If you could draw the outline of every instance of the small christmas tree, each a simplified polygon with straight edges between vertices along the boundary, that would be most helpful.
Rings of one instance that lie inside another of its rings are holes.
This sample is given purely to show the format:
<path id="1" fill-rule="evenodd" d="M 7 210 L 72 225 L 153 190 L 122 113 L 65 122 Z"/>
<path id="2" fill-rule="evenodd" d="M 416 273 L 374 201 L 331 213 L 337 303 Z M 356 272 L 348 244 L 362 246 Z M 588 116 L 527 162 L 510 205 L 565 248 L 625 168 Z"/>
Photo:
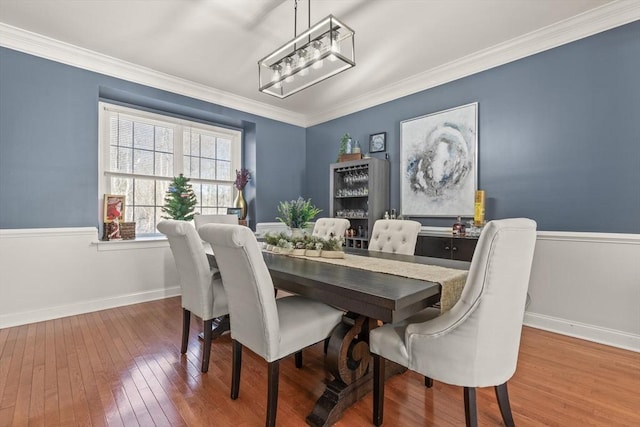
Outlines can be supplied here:
<path id="1" fill-rule="evenodd" d="M 194 215 L 194 209 L 197 202 L 196 196 L 188 179 L 181 174 L 174 178 L 164 198 L 165 204 L 161 211 L 168 215 L 161 218 L 189 221 L 193 219 Z"/>

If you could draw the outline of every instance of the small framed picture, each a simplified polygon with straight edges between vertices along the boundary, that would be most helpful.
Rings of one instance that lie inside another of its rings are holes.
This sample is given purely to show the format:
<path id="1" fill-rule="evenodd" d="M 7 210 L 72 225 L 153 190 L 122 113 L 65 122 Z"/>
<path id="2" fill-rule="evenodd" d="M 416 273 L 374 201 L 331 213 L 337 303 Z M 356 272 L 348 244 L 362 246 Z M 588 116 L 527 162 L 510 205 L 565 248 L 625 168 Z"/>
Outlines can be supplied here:
<path id="1" fill-rule="evenodd" d="M 104 223 L 110 224 L 115 221 L 120 222 L 124 222 L 125 216 L 125 204 L 126 196 L 122 195 L 118 195 L 104 194 L 104 206 L 103 211 Z"/>
<path id="2" fill-rule="evenodd" d="M 369 153 L 381 152 L 386 151 L 386 132 L 382 132 L 378 133 L 372 134 L 371 133 L 369 143 Z"/>
<path id="3" fill-rule="evenodd" d="M 227 208 L 227 215 L 236 215 L 239 220 L 242 214 L 242 210 L 241 208 L 237 208 L 233 207 L 235 208 Z"/>

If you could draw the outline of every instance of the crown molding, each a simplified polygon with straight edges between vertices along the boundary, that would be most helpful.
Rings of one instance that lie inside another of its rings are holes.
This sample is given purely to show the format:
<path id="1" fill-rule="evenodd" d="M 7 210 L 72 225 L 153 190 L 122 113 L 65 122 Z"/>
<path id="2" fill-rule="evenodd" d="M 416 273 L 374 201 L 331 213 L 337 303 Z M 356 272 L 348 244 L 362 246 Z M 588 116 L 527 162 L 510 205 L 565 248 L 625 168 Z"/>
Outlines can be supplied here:
<path id="1" fill-rule="evenodd" d="M 0 46 L 80 68 L 201 100 L 234 109 L 298 126 L 307 127 L 328 121 L 474 74 L 626 24 L 640 19 L 640 0 L 617 0 L 610 3 L 557 23 L 410 77 L 394 84 L 343 103 L 337 107 L 315 115 L 305 115 L 266 104 L 121 60 L 18 28 L 0 22 Z"/>
<path id="2" fill-rule="evenodd" d="M 618 0 L 494 46 L 410 77 L 393 84 L 340 104 L 335 108 L 316 115 L 307 117 L 307 126 L 312 126 L 428 89 L 502 65 L 623 25 L 640 20 L 640 0 Z"/>
<path id="3" fill-rule="evenodd" d="M 15 27 L 0 22 L 0 46 L 76 67 L 182 95 L 187 96 L 245 112 L 303 127 L 307 124 L 304 115 L 256 101 L 227 92 L 154 70 L 47 37 Z"/>

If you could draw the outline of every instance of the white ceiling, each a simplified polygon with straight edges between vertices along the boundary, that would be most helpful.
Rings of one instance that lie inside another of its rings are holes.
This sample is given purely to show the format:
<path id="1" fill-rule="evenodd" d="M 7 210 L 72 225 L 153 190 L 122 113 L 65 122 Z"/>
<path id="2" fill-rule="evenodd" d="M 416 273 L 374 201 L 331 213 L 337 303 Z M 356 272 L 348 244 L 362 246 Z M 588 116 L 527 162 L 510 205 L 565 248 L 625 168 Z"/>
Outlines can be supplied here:
<path id="1" fill-rule="evenodd" d="M 639 1 L 577 0 L 317 0 L 311 1 L 311 24 L 332 13 L 355 30 L 356 67 L 283 100 L 258 92 L 257 61 L 293 37 L 294 0 L 0 0 L 0 22 L 4 23 L 5 46 L 12 47 L 7 30 L 14 36 L 18 28 L 52 39 L 46 43 L 62 42 L 88 50 L 109 61 L 115 75 L 119 77 L 118 68 L 143 69 L 147 77 L 136 80 L 165 88 L 160 81 L 170 82 L 180 92 L 205 99 L 236 108 L 246 103 L 245 111 L 253 112 L 266 111 L 265 115 L 302 125 L 317 123 L 462 76 L 468 71 L 475 72 L 584 36 L 574 30 L 594 16 L 602 21 L 612 9 L 618 14 L 638 11 Z M 298 34 L 307 28 L 307 0 L 298 2 Z M 569 40 L 556 39 L 562 27 L 573 27 Z M 37 50 L 52 49 L 52 45 L 41 42 Z M 538 34 L 547 38 L 546 44 L 540 44 Z M 618 25 L 625 19 L 618 16 L 612 25 Z"/>

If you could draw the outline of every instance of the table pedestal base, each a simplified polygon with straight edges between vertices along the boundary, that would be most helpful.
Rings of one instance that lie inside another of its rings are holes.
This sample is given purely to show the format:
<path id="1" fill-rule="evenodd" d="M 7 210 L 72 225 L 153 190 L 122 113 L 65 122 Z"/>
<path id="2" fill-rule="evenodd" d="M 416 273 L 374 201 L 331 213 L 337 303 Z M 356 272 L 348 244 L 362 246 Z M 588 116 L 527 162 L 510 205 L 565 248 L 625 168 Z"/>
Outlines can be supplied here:
<path id="1" fill-rule="evenodd" d="M 373 375 L 368 343 L 369 331 L 378 326 L 377 321 L 354 313 L 350 312 L 344 315 L 342 322 L 333 331 L 329 341 L 325 363 L 327 371 L 331 373 L 334 379 L 328 382 L 322 396 L 318 399 L 312 412 L 306 419 L 307 424 L 316 427 L 332 425 L 341 418 L 344 411 L 354 403 L 373 390 Z M 392 362 L 387 361 L 385 378 L 403 372 L 407 369 Z"/>
<path id="2" fill-rule="evenodd" d="M 305 418 L 308 425 L 316 427 L 327 427 L 332 425 L 340 419 L 346 409 L 372 391 L 373 387 L 373 373 L 369 371 L 366 375 L 350 385 L 346 385 L 340 381 L 334 380 L 327 383 L 326 388 L 322 396 L 317 400 L 312 413 Z M 405 372 L 407 369 L 395 363 L 387 361 L 385 372 L 385 378 Z"/>

